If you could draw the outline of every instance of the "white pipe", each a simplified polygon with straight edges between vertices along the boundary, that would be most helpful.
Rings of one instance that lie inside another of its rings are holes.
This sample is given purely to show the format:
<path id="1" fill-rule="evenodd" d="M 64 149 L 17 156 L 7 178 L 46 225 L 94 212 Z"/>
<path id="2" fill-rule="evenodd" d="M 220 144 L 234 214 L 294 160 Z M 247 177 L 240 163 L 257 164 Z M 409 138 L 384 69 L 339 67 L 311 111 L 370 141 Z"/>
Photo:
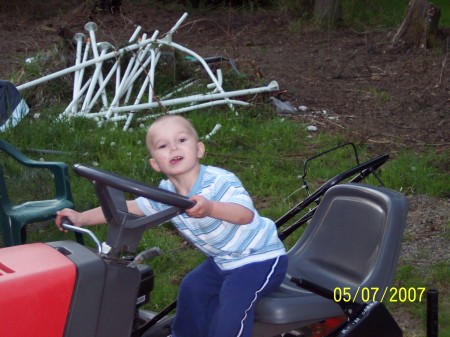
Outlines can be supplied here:
<path id="1" fill-rule="evenodd" d="M 127 52 L 135 50 L 155 41 L 151 39 L 144 40 L 132 45 L 127 46 L 116 51 L 105 54 L 103 57 L 95 58 L 77 65 L 64 69 L 40 78 L 26 83 L 15 87 L 20 91 L 28 88 L 45 82 L 50 80 L 70 73 L 75 71 L 105 60 L 110 58 L 117 57 Z M 175 31 L 181 24 L 187 16 L 185 12 L 179 20 L 169 32 L 168 35 L 174 33 Z M 89 28 L 92 29 L 92 27 Z"/>
<path id="2" fill-rule="evenodd" d="M 125 112 L 132 111 L 136 111 L 155 108 L 159 106 L 166 106 L 164 107 L 175 105 L 193 102 L 199 102 L 212 100 L 219 99 L 224 99 L 236 96 L 250 95 L 252 94 L 268 92 L 279 90 L 278 82 L 274 81 L 271 81 L 268 86 L 263 87 L 238 90 L 221 93 L 200 94 L 188 96 L 189 97 L 176 98 L 163 101 L 153 102 L 128 106 L 118 107 L 111 107 L 110 110 L 115 113 Z"/>
<path id="3" fill-rule="evenodd" d="M 228 104 L 246 106 L 250 105 L 250 103 L 242 101 L 236 100 L 225 99 L 223 100 L 217 100 L 209 102 L 203 103 L 198 104 L 173 110 L 168 111 L 169 114 L 182 113 L 195 110 L 219 105 Z"/>
<path id="4" fill-rule="evenodd" d="M 92 80 L 90 84 L 89 88 L 82 106 L 82 111 L 83 113 L 87 112 L 87 109 L 89 105 L 96 85 L 101 73 L 102 67 L 102 63 L 104 62 L 98 62 L 96 65 L 94 73 L 92 76 Z M 105 55 L 107 50 L 107 48 L 103 48 L 101 52 L 100 57 Z M 102 85 L 99 82 L 100 86 Z M 94 46 L 93 49 L 94 51 Z M 98 56 L 97 59 L 99 58 Z"/>
<path id="5" fill-rule="evenodd" d="M 235 100 L 216 100 L 218 101 L 209 102 L 178 109 L 169 111 L 168 110 L 167 114 L 177 114 L 198 109 L 220 105 L 227 104 L 231 101 L 231 104 L 246 106 L 251 105 L 247 102 Z M 166 114 L 167 113 L 157 113 L 159 114 L 146 115 L 142 117 L 137 118 L 137 121 L 145 121 L 152 118 L 156 118 L 159 116 Z M 128 116 L 122 115 L 118 115 L 109 118 L 108 120 L 112 122 L 117 122 L 126 120 Z M 105 113 L 92 113 L 87 117 L 96 117 L 103 116 Z M 99 124 L 100 127 L 103 124 Z"/>
<path id="6" fill-rule="evenodd" d="M 89 112 L 97 101 L 100 95 L 106 95 L 105 87 L 111 78 L 120 63 L 120 57 L 119 57 L 114 64 L 110 70 L 106 78 L 104 78 L 101 84 L 99 82 L 99 87 L 97 91 L 94 96 L 93 98 L 91 94 L 92 99 L 89 98 L 88 102 L 85 101 L 87 108 L 85 112 Z M 106 42 L 99 43 L 99 44 L 102 54 L 105 49 L 105 53 L 109 48 L 114 48 L 112 45 Z M 103 107 L 104 107 L 108 106 L 107 101 L 103 100 Z M 95 89 L 95 87 L 96 83 L 94 82 L 93 84 Z M 98 65 L 97 63 L 96 68 Z"/>
<path id="7" fill-rule="evenodd" d="M 111 52 L 99 57 L 100 58 L 93 59 L 68 68 L 66 68 L 56 72 L 40 78 L 26 83 L 15 87 L 20 91 L 36 85 L 50 80 L 73 72 L 79 69 L 82 69 L 102 61 L 112 58 L 116 58 L 123 54 L 137 49 L 150 43 L 156 42 L 148 39 L 132 45 L 127 46 L 116 51 Z"/>
<path id="8" fill-rule="evenodd" d="M 150 65 L 147 76 L 149 79 L 147 86 L 148 84 L 148 102 L 153 102 L 154 90 L 155 70 L 157 62 L 158 62 L 161 54 L 159 50 L 159 44 L 156 48 L 152 48 L 150 51 Z M 155 38 L 156 40 L 156 36 L 154 36 Z M 146 66 L 147 67 L 148 63 Z"/>
<path id="9" fill-rule="evenodd" d="M 120 57 L 118 61 L 118 63 L 119 63 L 117 68 L 116 75 L 115 88 L 115 92 L 117 92 L 119 88 L 121 80 L 121 72 L 122 68 L 120 62 Z"/>
<path id="10" fill-rule="evenodd" d="M 138 76 L 139 76 L 150 61 L 148 58 L 142 65 L 142 62 L 152 46 L 150 43 L 149 45 L 139 51 L 138 55 L 136 57 L 136 61 L 134 65 L 134 67 L 127 79 L 127 82 L 124 88 L 125 91 L 128 91 L 130 87 L 131 87 Z M 151 38 L 156 40 L 156 38 L 159 33 L 158 31 L 155 31 Z"/>
<path id="11" fill-rule="evenodd" d="M 119 84 L 119 86 L 111 103 L 111 106 L 117 105 L 119 101 L 123 94 L 125 84 L 131 70 L 134 62 L 135 56 L 134 56 L 130 59 L 124 74 L 123 75 Z"/>
<path id="12" fill-rule="evenodd" d="M 170 92 L 162 97 L 163 100 L 171 97 L 176 93 L 180 92 L 185 89 L 188 88 L 193 85 L 198 81 L 190 79 L 188 80 L 187 80 L 182 83 L 171 92 Z"/>
<path id="13" fill-rule="evenodd" d="M 91 79 L 88 79 L 83 87 L 78 91 L 76 95 L 73 99 L 71 103 L 67 106 L 66 110 L 61 114 L 64 115 L 68 115 L 70 110 L 74 111 L 75 110 L 71 108 L 75 105 L 78 104 L 78 101 L 80 98 L 84 93 L 88 87 L 91 81 Z M 76 108 L 75 111 L 77 110 Z"/>
<path id="14" fill-rule="evenodd" d="M 186 18 L 189 15 L 186 13 L 185 12 L 182 16 L 176 23 L 169 31 L 166 35 L 165 38 L 168 38 L 166 39 L 171 40 L 172 35 L 173 35 L 182 23 Z"/>
<path id="15" fill-rule="evenodd" d="M 130 59 L 124 74 L 122 78 L 120 78 L 120 73 L 116 80 L 116 92 L 110 107 L 113 106 L 117 106 L 121 98 L 125 92 L 125 88 L 133 68 L 136 59 L 139 55 L 134 54 L 131 59 Z M 142 45 L 139 49 L 147 49 L 151 47 L 151 44 L 147 43 Z M 105 119 L 108 119 L 111 113 L 109 108 L 106 113 Z M 152 41 L 153 38 L 157 36 L 159 32 L 156 30 L 152 37 L 149 41 Z"/>
<path id="16" fill-rule="evenodd" d="M 106 112 L 102 113 L 102 116 L 107 116 L 98 124 L 102 125 L 106 120 L 108 120 L 112 113 L 112 109 L 113 107 L 118 105 L 119 101 L 122 96 L 123 89 L 125 85 L 127 78 L 128 77 L 133 65 L 135 57 L 135 55 L 133 55 L 128 64 L 124 74 L 120 82 L 119 87 L 116 91 L 115 95 L 108 110 Z"/>
<path id="17" fill-rule="evenodd" d="M 223 93 L 224 91 L 219 82 L 204 59 L 198 54 L 189 49 L 182 46 L 172 41 L 168 41 L 163 39 L 161 40 L 157 40 L 158 43 L 170 46 L 192 56 L 200 62 L 211 79 L 216 86 L 217 90 L 218 90 Z"/>
<path id="18" fill-rule="evenodd" d="M 129 88 L 132 83 L 130 79 L 134 74 L 135 70 L 139 67 L 139 62 L 140 58 L 145 56 L 145 55 L 152 46 L 150 43 L 143 48 L 139 48 L 138 53 L 133 55 L 128 64 L 126 72 L 123 77 L 120 84 L 119 91 L 119 97 L 122 97 Z M 155 31 L 150 40 L 155 41 L 159 31 Z"/>
<path id="19" fill-rule="evenodd" d="M 167 114 L 177 114 L 184 113 L 190 111 L 196 110 L 219 105 L 228 104 L 230 103 L 236 105 L 246 106 L 251 105 L 247 102 L 236 100 L 232 100 L 226 99 L 228 100 L 218 100 L 199 104 L 168 111 Z M 166 113 L 159 113 L 157 114 L 148 115 L 137 118 L 137 121 L 145 121 L 152 118 L 156 118 Z M 119 119 L 110 119 L 113 121 L 120 121 L 125 119 L 123 118 Z M 123 130 L 126 131 L 126 129 Z"/>
<path id="20" fill-rule="evenodd" d="M 99 57 L 98 46 L 102 51 L 113 46 L 110 44 L 106 45 L 105 43 L 100 43 L 97 47 L 97 42 L 95 33 L 98 29 L 98 26 L 93 22 L 88 22 L 84 27 L 89 33 L 90 38 L 91 42 L 92 51 L 95 59 Z M 95 87 L 97 80 L 100 87 L 102 86 L 103 80 L 103 74 L 100 68 L 100 72 L 97 72 L 97 67 L 101 67 L 102 63 L 96 63 L 96 69 L 97 75 L 95 79 L 91 82 L 91 86 Z M 103 105 L 104 107 L 108 106 L 107 96 L 105 91 L 101 93 Z M 87 96 L 88 100 L 83 103 L 83 107 L 87 107 L 90 103 L 91 96 L 89 96 L 90 92 L 91 92 L 91 88 L 89 88 Z M 102 55 L 106 54 L 106 52 L 100 54 Z"/>
<path id="21" fill-rule="evenodd" d="M 158 40 L 159 43 L 167 45 L 180 50 L 181 51 L 185 52 L 187 54 L 192 56 L 200 62 L 216 86 L 216 91 L 223 93 L 225 92 L 222 87 L 218 80 L 215 76 L 206 62 L 200 55 L 194 52 L 189 49 L 182 46 L 176 43 L 174 43 L 170 38 L 170 41 L 166 40 L 162 39 L 164 40 Z M 229 106 L 232 111 L 234 111 L 234 108 L 230 102 Z"/>
<path id="22" fill-rule="evenodd" d="M 220 124 L 216 124 L 212 131 L 204 137 L 207 141 L 209 139 L 214 135 L 221 129 L 222 125 Z"/>
<path id="23" fill-rule="evenodd" d="M 145 65 L 144 64 L 147 64 L 151 61 L 148 58 L 143 64 L 142 62 L 149 50 L 151 46 L 152 45 L 148 45 L 136 55 L 136 57 L 133 68 L 127 78 L 124 87 L 123 92 L 127 91 L 126 97 L 124 103 L 127 104 L 133 88 L 135 80 L 139 77 L 142 72 Z"/>
<path id="24" fill-rule="evenodd" d="M 139 103 L 145 91 L 145 89 L 148 84 L 150 80 L 150 79 L 147 75 L 142 86 L 134 103 L 135 105 Z M 126 122 L 124 126 L 123 130 L 126 131 L 128 130 L 129 126 L 134 115 L 134 112 L 130 112 L 128 115 Z"/>
<path id="25" fill-rule="evenodd" d="M 153 102 L 153 97 L 154 91 L 153 89 L 155 77 L 155 69 L 156 65 L 159 60 L 161 54 L 159 51 L 156 55 L 154 49 L 151 50 L 151 55 L 146 61 L 142 68 L 147 67 L 149 61 L 151 61 L 149 72 L 145 78 L 145 79 L 137 98 L 134 104 L 135 105 L 139 103 L 145 91 L 145 89 L 148 85 L 149 89 L 148 102 Z M 128 130 L 129 126 L 134 115 L 132 110 L 128 115 L 125 125 L 123 129 L 124 131 Z"/>
<path id="26" fill-rule="evenodd" d="M 116 76 L 116 80 L 115 91 L 118 92 L 120 87 L 121 79 L 121 66 L 119 62 L 117 69 Z M 141 26 L 138 26 L 134 33 L 130 38 L 128 42 L 130 43 L 134 41 L 137 37 L 139 33 L 141 30 Z M 147 36 L 147 35 L 148 34 L 144 33 L 141 40 L 145 40 Z"/>
<path id="27" fill-rule="evenodd" d="M 223 77 L 221 69 L 217 69 L 217 77 L 218 81 L 222 87 L 223 81 Z M 217 92 L 218 90 L 214 83 L 212 83 L 206 87 L 210 88 L 215 90 L 212 92 Z"/>
<path id="28" fill-rule="evenodd" d="M 102 55 L 103 53 L 104 49 L 105 50 L 105 54 L 110 49 L 115 49 L 115 47 L 111 44 L 107 42 L 102 42 L 98 44 L 99 49 L 100 48 Z M 102 103 L 103 101 L 103 106 L 106 107 L 108 106 L 108 102 L 106 92 L 104 89 L 101 91 Z M 102 85 L 104 80 L 103 76 L 103 72 L 101 70 L 100 74 L 99 79 L 98 77 L 100 87 L 106 87 Z"/>
<path id="29" fill-rule="evenodd" d="M 139 76 L 140 76 L 144 69 L 152 59 L 148 58 L 143 62 L 142 63 L 142 59 L 145 55 L 139 54 L 134 63 L 134 66 L 129 75 L 124 86 L 124 91 L 128 91 L 133 87 L 134 83 Z"/>
<path id="30" fill-rule="evenodd" d="M 96 102 L 101 94 L 104 90 L 107 84 L 111 78 L 114 74 L 119 65 L 120 61 L 119 59 L 111 68 L 109 72 L 105 78 L 102 84 L 99 88 L 88 106 L 87 111 L 90 111 L 93 107 L 93 106 Z"/>
<path id="31" fill-rule="evenodd" d="M 135 55 L 131 58 L 121 82 L 118 89 L 116 90 L 116 94 L 110 107 L 106 113 L 103 120 L 99 123 L 102 124 L 111 117 L 111 115 L 113 112 L 112 107 L 117 106 L 121 97 L 122 97 L 125 92 L 126 85 L 129 83 L 128 80 L 130 78 L 130 74 L 134 61 L 135 60 L 137 56 Z M 150 39 L 152 42 L 156 38 L 159 33 L 159 31 L 155 31 L 151 38 Z"/>
<path id="32" fill-rule="evenodd" d="M 149 52 L 151 52 L 151 57 L 147 59 L 142 68 L 147 67 L 149 61 L 151 61 L 151 67 L 149 73 L 145 78 L 144 82 L 142 86 L 134 103 L 134 105 L 139 103 L 144 93 L 147 86 L 149 86 L 149 102 L 153 102 L 153 89 L 155 69 L 155 66 L 158 61 L 161 54 L 159 51 L 156 57 L 155 54 L 155 50 L 153 49 Z M 134 115 L 132 110 L 128 115 L 125 125 L 123 129 L 124 131 L 128 130 L 129 126 Z"/>
<path id="33" fill-rule="evenodd" d="M 153 102 L 154 93 L 155 77 L 155 72 L 157 60 L 156 58 L 156 54 L 155 50 L 151 50 L 151 62 L 149 70 L 149 75 L 150 79 L 148 87 L 148 101 L 149 103 Z"/>
<path id="34" fill-rule="evenodd" d="M 95 31 L 97 31 L 98 27 L 94 22 L 89 22 L 85 24 L 84 28 L 89 34 L 92 46 L 92 50 L 94 55 L 94 58 L 96 58 L 100 55 L 98 55 L 98 50 L 96 46 L 96 38 Z"/>
<path id="35" fill-rule="evenodd" d="M 106 111 L 99 111 L 101 112 L 96 112 L 92 113 L 92 112 L 85 114 L 82 115 L 82 116 L 87 118 L 98 119 L 97 117 L 102 117 L 103 119 L 104 115 L 105 117 Z"/>
<path id="36" fill-rule="evenodd" d="M 85 35 L 82 33 L 76 33 L 73 38 L 73 41 L 76 42 L 76 55 L 75 64 L 78 65 L 81 63 L 82 44 L 85 40 Z M 76 96 L 77 92 L 77 85 L 80 73 L 80 70 L 77 70 L 74 75 L 73 88 L 73 100 Z M 76 105 L 74 105 L 73 113 L 76 113 Z"/>
<path id="37" fill-rule="evenodd" d="M 135 31 L 131 37 L 130 38 L 128 42 L 130 43 L 135 40 L 136 40 L 136 39 L 138 35 L 141 30 L 142 27 L 141 26 L 137 26 L 136 30 Z"/>
<path id="38" fill-rule="evenodd" d="M 258 93 L 269 92 L 279 90 L 278 82 L 274 81 L 271 81 L 268 86 L 264 87 L 239 90 L 222 93 L 199 95 L 195 95 L 187 97 L 163 101 L 119 107 L 113 107 L 111 106 L 106 114 L 103 112 L 94 114 L 90 114 L 91 117 L 104 116 L 102 121 L 100 122 L 99 126 L 103 125 L 106 120 L 112 121 L 114 122 L 126 120 L 128 116 L 121 115 L 110 117 L 113 112 L 116 113 L 131 111 L 135 112 L 136 111 L 155 108 L 162 106 L 166 107 L 168 106 L 198 101 L 199 102 L 209 100 L 213 101 L 208 102 L 172 110 L 168 112 L 170 114 L 181 113 L 198 109 L 224 104 L 231 104 L 247 106 L 249 103 L 241 101 L 227 99 L 228 97 L 248 95 Z M 154 115 L 137 118 L 139 122 L 155 116 Z M 222 100 L 213 100 L 216 99 L 226 98 Z"/>
<path id="39" fill-rule="evenodd" d="M 123 103 L 123 105 L 127 105 L 131 96 L 132 91 L 133 87 L 133 82 L 126 92 L 125 97 Z"/>
<path id="40" fill-rule="evenodd" d="M 83 80 L 85 69 L 86 68 L 82 68 L 80 69 L 79 70 L 79 76 L 76 84 L 77 92 L 80 90 Z M 90 48 L 90 39 L 88 38 L 86 42 L 84 54 L 83 56 L 82 63 L 86 62 L 87 59 L 89 54 Z"/>

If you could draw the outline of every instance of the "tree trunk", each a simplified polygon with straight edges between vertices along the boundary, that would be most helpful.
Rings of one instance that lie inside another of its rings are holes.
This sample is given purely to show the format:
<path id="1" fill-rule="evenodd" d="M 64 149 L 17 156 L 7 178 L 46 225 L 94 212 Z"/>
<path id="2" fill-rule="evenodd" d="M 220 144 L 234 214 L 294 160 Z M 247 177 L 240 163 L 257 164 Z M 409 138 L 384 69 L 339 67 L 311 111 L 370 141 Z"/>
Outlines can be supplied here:
<path id="1" fill-rule="evenodd" d="M 105 13 L 116 14 L 120 12 L 121 8 L 121 4 L 122 0 L 95 0 L 94 3 L 93 8 L 93 12 L 96 13 Z"/>
<path id="2" fill-rule="evenodd" d="M 340 5 L 339 0 L 315 0 L 314 9 L 314 18 L 317 22 L 325 24 L 334 25 L 340 18 Z"/>
<path id="3" fill-rule="evenodd" d="M 435 47 L 441 43 L 438 27 L 440 16 L 440 9 L 426 0 L 411 0 L 407 8 L 404 20 L 391 41 L 393 45 L 405 44 L 409 46 L 419 46 L 423 48 Z"/>

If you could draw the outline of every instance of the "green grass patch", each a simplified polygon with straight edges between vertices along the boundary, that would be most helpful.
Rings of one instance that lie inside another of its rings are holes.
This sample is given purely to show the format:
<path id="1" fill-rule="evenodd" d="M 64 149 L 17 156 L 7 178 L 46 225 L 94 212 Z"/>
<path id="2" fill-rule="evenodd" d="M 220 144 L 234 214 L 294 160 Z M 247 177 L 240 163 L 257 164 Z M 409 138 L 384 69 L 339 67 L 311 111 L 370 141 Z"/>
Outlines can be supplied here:
<path id="1" fill-rule="evenodd" d="M 409 265 L 409 264 L 400 265 L 398 269 L 393 288 L 398 291 L 402 288 L 407 289 L 408 294 L 399 298 L 399 292 L 391 292 L 392 297 L 392 301 L 387 302 L 388 308 L 405 310 L 418 319 L 425 332 L 426 330 L 427 304 L 427 292 L 430 290 L 438 290 L 439 336 L 450 336 L 450 319 L 448 314 L 450 311 L 450 291 L 449 287 L 450 283 L 450 270 L 449 265 L 450 261 L 440 263 L 418 266 Z M 421 289 L 425 289 L 424 293 Z"/>
<path id="2" fill-rule="evenodd" d="M 344 22 L 349 25 L 358 30 L 364 30 L 375 27 L 378 28 L 394 28 L 400 25 L 404 18 L 409 0 L 399 0 L 395 1 L 387 0 L 371 0 L 367 1 L 341 0 L 341 11 Z M 441 17 L 439 23 L 441 28 L 450 26 L 450 3 L 446 0 L 429 1 L 441 9 Z"/>
<path id="3" fill-rule="evenodd" d="M 441 15 L 439 23 L 440 28 L 446 27 L 450 27 L 450 2 L 446 0 L 432 0 L 434 1 L 429 1 L 439 7 L 441 11 Z"/>
<path id="4" fill-rule="evenodd" d="M 391 1 L 387 0 L 366 1 L 343 0 L 341 3 L 341 11 L 344 21 L 351 26 L 359 30 L 365 30 L 371 27 L 393 28 L 397 26 L 402 22 L 406 6 L 410 2 L 406 0 Z"/>
<path id="5" fill-rule="evenodd" d="M 392 188 L 399 190 L 406 194 L 424 194 L 443 197 L 449 197 L 450 185 L 450 177 L 446 168 L 448 167 L 450 155 L 449 151 L 444 151 L 437 153 L 433 150 L 429 150 L 420 154 L 410 151 L 404 151 L 394 157 L 394 159 L 388 163 L 382 173 L 382 177 L 386 184 Z"/>

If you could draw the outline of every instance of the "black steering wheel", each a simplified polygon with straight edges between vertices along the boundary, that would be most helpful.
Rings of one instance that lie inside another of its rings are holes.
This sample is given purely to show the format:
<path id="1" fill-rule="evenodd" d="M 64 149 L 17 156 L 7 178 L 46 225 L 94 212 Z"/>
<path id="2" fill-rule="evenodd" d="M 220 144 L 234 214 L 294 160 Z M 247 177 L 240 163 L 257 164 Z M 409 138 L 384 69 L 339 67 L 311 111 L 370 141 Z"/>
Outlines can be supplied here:
<path id="1" fill-rule="evenodd" d="M 144 231 L 148 228 L 162 224 L 173 217 L 180 214 L 189 208 L 193 207 L 195 203 L 180 195 L 172 192 L 148 185 L 142 182 L 99 169 L 76 164 L 73 168 L 75 173 L 88 179 L 95 187 L 97 196 L 109 226 L 106 243 L 111 247 L 110 255 L 117 255 L 124 251 L 134 252 L 141 238 Z M 141 196 L 170 206 L 165 210 L 149 216 L 138 216 L 128 211 L 125 193 L 130 193 L 136 196 Z"/>

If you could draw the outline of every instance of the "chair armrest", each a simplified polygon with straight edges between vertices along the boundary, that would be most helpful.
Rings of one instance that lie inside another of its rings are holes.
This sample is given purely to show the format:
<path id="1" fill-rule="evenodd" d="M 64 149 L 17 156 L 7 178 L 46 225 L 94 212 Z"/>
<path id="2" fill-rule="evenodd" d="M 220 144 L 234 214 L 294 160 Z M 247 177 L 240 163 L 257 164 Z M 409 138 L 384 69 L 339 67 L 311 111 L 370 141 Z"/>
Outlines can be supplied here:
<path id="1" fill-rule="evenodd" d="M 65 163 L 61 162 L 38 162 L 43 165 L 38 165 L 34 166 L 44 168 L 49 170 L 53 173 L 54 177 L 56 196 L 57 199 L 66 199 L 73 202 L 72 196 L 69 178 L 68 167 Z"/>

